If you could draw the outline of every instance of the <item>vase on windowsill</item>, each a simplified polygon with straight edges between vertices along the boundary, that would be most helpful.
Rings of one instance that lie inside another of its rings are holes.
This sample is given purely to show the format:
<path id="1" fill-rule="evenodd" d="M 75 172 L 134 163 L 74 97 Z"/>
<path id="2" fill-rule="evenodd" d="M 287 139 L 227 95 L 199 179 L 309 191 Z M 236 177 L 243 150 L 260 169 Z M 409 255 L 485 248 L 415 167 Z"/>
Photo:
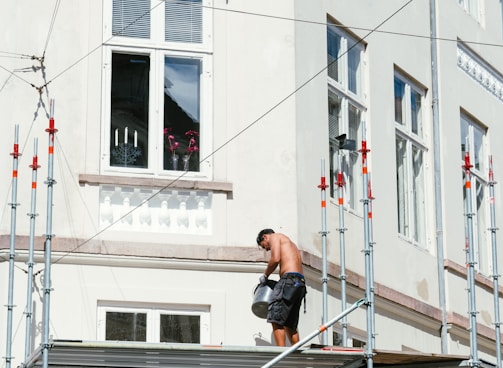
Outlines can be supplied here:
<path id="1" fill-rule="evenodd" d="M 183 170 L 185 171 L 189 171 L 190 159 L 190 155 L 184 155 L 182 159 L 183 161 Z"/>
<path id="2" fill-rule="evenodd" d="M 178 171 L 178 160 L 179 156 L 176 154 L 172 154 L 171 157 L 171 169 L 176 171 L 177 169 Z"/>

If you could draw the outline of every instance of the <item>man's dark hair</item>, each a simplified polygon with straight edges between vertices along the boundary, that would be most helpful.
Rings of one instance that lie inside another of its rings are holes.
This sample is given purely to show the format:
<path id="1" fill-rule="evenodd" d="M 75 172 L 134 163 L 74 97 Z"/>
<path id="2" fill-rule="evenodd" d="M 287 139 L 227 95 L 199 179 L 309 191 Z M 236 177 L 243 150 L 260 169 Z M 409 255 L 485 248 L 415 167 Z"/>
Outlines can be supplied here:
<path id="1" fill-rule="evenodd" d="M 258 235 L 256 240 L 258 245 L 262 242 L 264 234 L 270 234 L 274 233 L 274 230 L 272 229 L 267 228 L 260 231 Z"/>

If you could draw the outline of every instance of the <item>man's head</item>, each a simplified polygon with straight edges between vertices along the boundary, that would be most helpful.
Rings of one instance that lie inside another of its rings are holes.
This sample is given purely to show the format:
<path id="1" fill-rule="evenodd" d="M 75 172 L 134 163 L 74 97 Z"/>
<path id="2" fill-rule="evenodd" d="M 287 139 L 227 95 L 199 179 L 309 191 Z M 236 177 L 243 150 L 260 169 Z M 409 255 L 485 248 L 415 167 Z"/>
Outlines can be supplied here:
<path id="1" fill-rule="evenodd" d="M 273 234 L 274 232 L 274 230 L 270 229 L 264 229 L 259 232 L 259 233 L 256 240 L 258 245 L 262 248 L 265 249 L 265 244 L 263 244 L 264 240 L 264 236 L 269 234 Z"/>

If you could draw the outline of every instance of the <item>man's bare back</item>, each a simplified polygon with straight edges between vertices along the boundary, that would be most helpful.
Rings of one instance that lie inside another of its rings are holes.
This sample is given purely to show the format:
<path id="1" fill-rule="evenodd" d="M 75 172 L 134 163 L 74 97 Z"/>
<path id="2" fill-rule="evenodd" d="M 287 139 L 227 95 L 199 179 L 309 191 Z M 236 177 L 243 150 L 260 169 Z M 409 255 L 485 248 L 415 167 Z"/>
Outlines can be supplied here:
<path id="1" fill-rule="evenodd" d="M 303 270 L 301 256 L 296 244 L 285 235 L 281 233 L 264 234 L 264 244 L 263 248 L 271 251 L 271 257 L 268 263 L 265 274 L 268 276 L 273 272 L 279 264 L 279 272 L 280 276 L 289 272 L 294 272 L 302 274 Z"/>

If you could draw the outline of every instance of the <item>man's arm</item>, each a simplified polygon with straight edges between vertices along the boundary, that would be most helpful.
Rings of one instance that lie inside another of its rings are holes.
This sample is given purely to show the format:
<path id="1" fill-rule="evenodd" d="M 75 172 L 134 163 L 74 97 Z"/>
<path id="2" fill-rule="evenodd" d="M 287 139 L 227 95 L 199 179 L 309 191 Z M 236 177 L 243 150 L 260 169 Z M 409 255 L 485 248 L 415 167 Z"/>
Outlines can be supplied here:
<path id="1" fill-rule="evenodd" d="M 269 244 L 270 244 L 271 256 L 265 271 L 265 276 L 268 277 L 272 274 L 279 264 L 280 263 L 281 255 L 281 249 L 280 238 L 277 236 L 271 236 L 271 238 Z"/>

